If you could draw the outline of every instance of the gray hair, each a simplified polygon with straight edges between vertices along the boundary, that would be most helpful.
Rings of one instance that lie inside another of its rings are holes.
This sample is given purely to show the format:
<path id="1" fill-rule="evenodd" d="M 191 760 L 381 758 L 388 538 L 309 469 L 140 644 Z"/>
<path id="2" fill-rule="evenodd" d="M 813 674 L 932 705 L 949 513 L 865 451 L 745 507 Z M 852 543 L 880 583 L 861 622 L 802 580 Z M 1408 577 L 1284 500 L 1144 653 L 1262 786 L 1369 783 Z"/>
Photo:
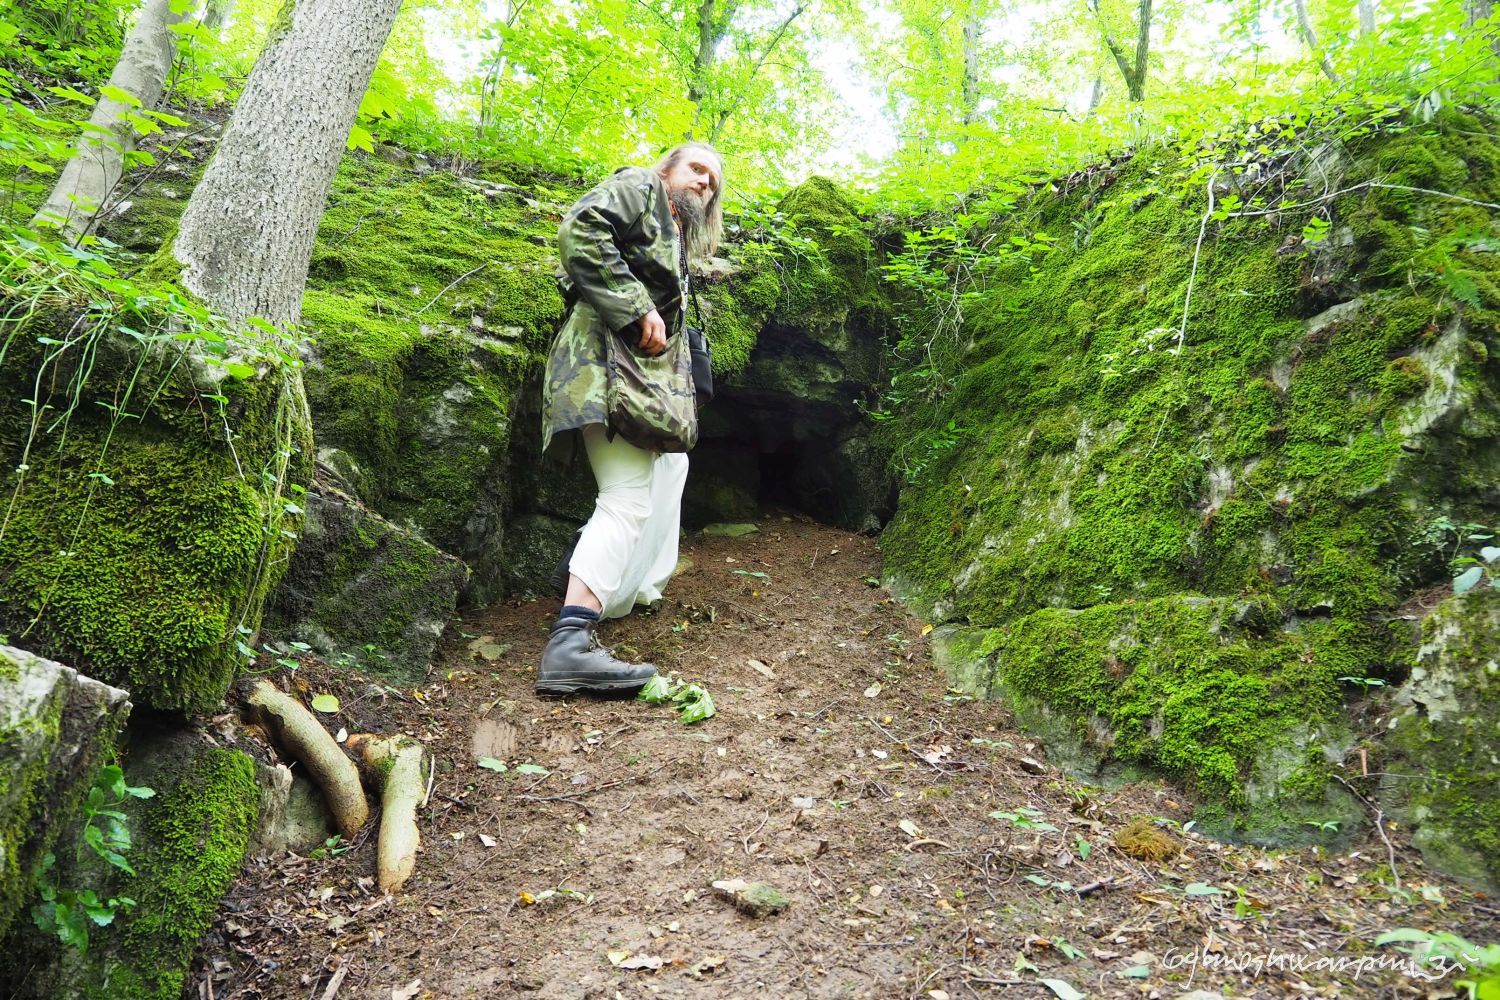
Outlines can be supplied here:
<path id="1" fill-rule="evenodd" d="M 664 177 L 689 151 L 700 151 L 712 155 L 719 165 L 719 182 L 705 208 L 701 246 L 693 247 L 694 256 L 705 259 L 717 253 L 721 241 L 723 228 L 723 214 L 722 199 L 724 184 L 724 161 L 722 155 L 708 143 L 697 141 L 688 141 L 675 146 L 666 152 L 655 166 L 656 173 Z"/>

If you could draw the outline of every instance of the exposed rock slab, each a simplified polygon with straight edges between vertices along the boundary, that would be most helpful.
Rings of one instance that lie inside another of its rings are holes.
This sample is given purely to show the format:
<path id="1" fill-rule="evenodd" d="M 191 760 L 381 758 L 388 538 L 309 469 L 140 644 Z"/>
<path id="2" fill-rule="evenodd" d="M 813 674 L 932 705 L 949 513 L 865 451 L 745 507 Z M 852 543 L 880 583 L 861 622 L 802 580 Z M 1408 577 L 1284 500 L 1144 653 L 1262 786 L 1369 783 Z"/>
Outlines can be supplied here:
<path id="1" fill-rule="evenodd" d="M 1392 695 L 1396 708 L 1387 726 L 1391 753 L 1380 788 L 1381 803 L 1391 814 L 1414 829 L 1412 838 L 1429 866 L 1495 892 L 1500 886 L 1500 590 L 1487 587 L 1441 602 L 1422 624 L 1422 641 L 1410 678 Z"/>
<path id="2" fill-rule="evenodd" d="M 314 496 L 308 496 L 304 533 L 282 583 L 267 609 L 267 629 L 280 638 L 305 642 L 333 662 L 344 656 L 376 674 L 405 683 L 419 681 L 426 675 L 439 638 L 457 604 L 468 574 L 464 564 L 407 530 L 381 517 L 320 472 Z"/>
<path id="3" fill-rule="evenodd" d="M 0 940 L 28 905 L 36 872 L 62 832 L 77 819 L 80 803 L 101 766 L 113 752 L 116 737 L 130 710 L 127 692 L 98 682 L 64 665 L 9 646 L 0 646 Z"/>

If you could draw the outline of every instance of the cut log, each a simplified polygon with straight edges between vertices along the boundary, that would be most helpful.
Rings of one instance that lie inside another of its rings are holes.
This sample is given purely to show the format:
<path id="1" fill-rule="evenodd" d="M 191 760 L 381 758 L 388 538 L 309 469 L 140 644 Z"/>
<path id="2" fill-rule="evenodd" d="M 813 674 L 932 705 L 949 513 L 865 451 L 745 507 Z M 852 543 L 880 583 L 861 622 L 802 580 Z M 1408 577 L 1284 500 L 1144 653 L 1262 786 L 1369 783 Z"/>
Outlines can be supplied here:
<path id="1" fill-rule="evenodd" d="M 268 681 L 261 679 L 242 689 L 241 708 L 247 719 L 261 725 L 281 751 L 304 766 L 310 779 L 321 789 L 342 835 L 351 841 L 369 818 L 369 809 L 357 768 L 310 711 L 298 701 L 280 691 Z"/>
<path id="2" fill-rule="evenodd" d="M 389 894 L 399 891 L 413 872 L 420 836 L 416 821 L 416 811 L 424 796 L 425 787 L 424 768 L 425 748 L 419 743 L 404 736 L 390 738 L 368 737 L 359 741 L 366 768 L 381 788 L 382 817 L 378 839 L 377 860 L 377 885 Z"/>

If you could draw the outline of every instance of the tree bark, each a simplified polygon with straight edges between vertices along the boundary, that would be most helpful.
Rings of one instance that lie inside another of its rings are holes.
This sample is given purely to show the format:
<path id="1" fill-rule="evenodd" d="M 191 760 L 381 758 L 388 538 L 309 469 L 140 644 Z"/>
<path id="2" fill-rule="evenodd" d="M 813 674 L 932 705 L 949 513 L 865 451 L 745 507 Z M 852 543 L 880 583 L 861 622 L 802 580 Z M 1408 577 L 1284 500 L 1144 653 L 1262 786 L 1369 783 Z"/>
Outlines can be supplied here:
<path id="1" fill-rule="evenodd" d="M 1466 26 L 1472 28 L 1479 22 L 1489 20 L 1494 15 L 1494 0 L 1464 0 L 1464 9 L 1466 17 Z M 1485 32 L 1490 39 L 1490 49 L 1500 57 L 1500 31 L 1492 26 Z"/>
<path id="2" fill-rule="evenodd" d="M 1299 31 L 1310 52 L 1318 58 L 1323 74 L 1336 84 L 1340 82 L 1340 78 L 1327 56 L 1320 48 L 1316 35 L 1309 16 L 1305 0 L 1293 0 Z"/>
<path id="3" fill-rule="evenodd" d="M 224 136 L 187 205 L 173 249 L 185 287 L 235 324 L 257 316 L 281 328 L 297 323 L 313 241 L 349 131 L 400 6 L 400 0 L 287 0 L 265 47 L 249 77 Z"/>
<path id="4" fill-rule="evenodd" d="M 1361 38 L 1373 35 L 1376 30 L 1374 0 L 1358 0 L 1358 14 Z"/>
<path id="5" fill-rule="evenodd" d="M 136 105 L 101 95 L 69 161 L 64 167 L 49 196 L 34 215 L 33 226 L 55 226 L 72 242 L 89 231 L 121 175 L 125 156 L 135 148 L 137 133 L 126 116 Z M 108 83 L 138 99 L 140 109 L 152 109 L 160 101 L 175 52 L 175 38 L 169 27 L 185 18 L 187 10 L 173 14 L 169 0 L 144 0 L 125 41 Z"/>
<path id="6" fill-rule="evenodd" d="M 1096 14 L 1105 43 L 1124 79 L 1130 102 L 1137 103 L 1143 102 L 1148 69 L 1150 30 L 1153 15 L 1152 0 L 1138 0 L 1137 11 L 1138 26 L 1134 62 L 1127 58 L 1125 51 L 1110 31 L 1104 20 L 1098 0 L 1090 0 L 1090 7 Z"/>
<path id="7" fill-rule="evenodd" d="M 979 89 L 979 45 L 982 28 L 982 21 L 977 11 L 971 11 L 962 24 L 964 61 L 961 94 L 964 125 L 973 125 L 978 119 Z"/>

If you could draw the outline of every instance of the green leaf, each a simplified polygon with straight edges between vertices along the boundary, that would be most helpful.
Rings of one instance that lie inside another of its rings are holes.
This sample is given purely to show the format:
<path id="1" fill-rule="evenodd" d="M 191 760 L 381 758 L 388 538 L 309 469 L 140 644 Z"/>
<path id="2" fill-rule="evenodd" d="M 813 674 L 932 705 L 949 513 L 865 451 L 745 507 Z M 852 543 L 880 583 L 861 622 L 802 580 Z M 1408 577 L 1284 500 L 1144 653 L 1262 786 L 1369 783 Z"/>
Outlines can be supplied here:
<path id="1" fill-rule="evenodd" d="M 323 693 L 317 695 L 312 699 L 311 706 L 314 710 L 323 713 L 335 713 L 339 711 L 340 705 L 339 699 L 331 694 Z"/>
<path id="2" fill-rule="evenodd" d="M 673 695 L 673 687 L 670 681 L 665 675 L 657 674 L 649 679 L 638 694 L 638 699 L 652 704 L 660 704 L 671 700 Z"/>
<path id="3" fill-rule="evenodd" d="M 1151 970 L 1149 966 L 1145 965 L 1138 965 L 1126 969 L 1123 974 L 1128 977 L 1137 978 L 1146 978 L 1150 976 Z"/>
<path id="4" fill-rule="evenodd" d="M 96 103 L 95 98 L 69 87 L 63 86 L 48 86 L 47 90 L 62 97 L 87 105 L 92 105 Z"/>
<path id="5" fill-rule="evenodd" d="M 479 759 L 477 763 L 479 767 L 502 773 L 508 771 L 508 766 L 501 761 L 493 757 L 486 756 Z"/>
<path id="6" fill-rule="evenodd" d="M 1184 891 L 1187 895 L 1192 896 L 1227 895 L 1226 891 L 1202 882 L 1194 882 L 1186 886 Z"/>
<path id="7" fill-rule="evenodd" d="M 1061 1000 L 1086 1000 L 1085 994 L 1080 992 L 1065 981 L 1058 979 L 1050 979 L 1044 978 L 1039 981 L 1047 987 Z"/>
<path id="8" fill-rule="evenodd" d="M 373 153 L 373 137 L 370 132 L 357 124 L 351 127 L 350 134 L 346 142 L 346 148 L 350 150 L 358 149 Z"/>
<path id="9" fill-rule="evenodd" d="M 126 105 L 130 107 L 140 107 L 142 103 L 140 99 L 119 87 L 106 83 L 100 89 L 103 96 L 112 100 Z"/>
<path id="10" fill-rule="evenodd" d="M 518 773 L 528 775 L 543 776 L 547 775 L 551 772 L 543 766 L 533 763 L 524 763 L 517 766 L 514 770 Z"/>
<path id="11" fill-rule="evenodd" d="M 681 723 L 690 725 L 704 720 L 716 714 L 716 709 L 711 696 L 706 689 L 697 684 L 689 684 L 672 698 L 679 705 Z"/>
<path id="12" fill-rule="evenodd" d="M 1454 594 L 1461 595 L 1472 589 L 1482 578 L 1485 570 L 1480 566 L 1473 566 L 1453 580 Z"/>

